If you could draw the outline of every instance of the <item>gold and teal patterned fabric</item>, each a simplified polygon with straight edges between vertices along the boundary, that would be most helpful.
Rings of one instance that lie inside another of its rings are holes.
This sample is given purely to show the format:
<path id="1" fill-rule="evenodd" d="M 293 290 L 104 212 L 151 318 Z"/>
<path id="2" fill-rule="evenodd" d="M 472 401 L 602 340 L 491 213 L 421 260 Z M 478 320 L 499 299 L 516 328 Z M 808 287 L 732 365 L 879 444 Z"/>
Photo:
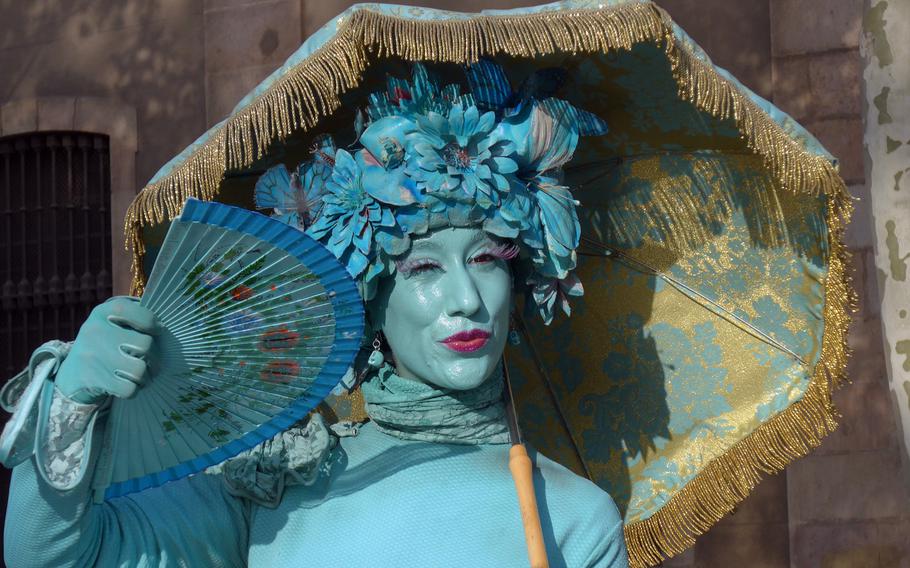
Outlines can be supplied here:
<path id="1" fill-rule="evenodd" d="M 543 453 L 597 483 L 613 496 L 625 518 L 627 542 L 633 566 L 651 565 L 684 549 L 749 493 L 763 473 L 778 471 L 816 445 L 835 425 L 830 391 L 842 380 L 845 364 L 845 333 L 852 296 L 844 272 L 843 231 L 851 206 L 833 158 L 799 124 L 716 67 L 664 11 L 648 1 L 560 1 L 537 8 L 464 14 L 409 7 L 368 4 L 352 7 L 313 36 L 280 68 L 240 102 L 234 112 L 164 167 L 136 199 L 127 218 L 127 238 L 135 253 L 135 290 L 142 290 L 145 251 L 154 252 L 160 222 L 177 214 L 185 197 L 211 198 L 251 207 L 252 185 L 264 169 L 279 163 L 293 165 L 307 157 L 315 136 L 330 132 L 342 147 L 353 139 L 356 110 L 390 75 L 407 77 L 411 61 L 420 61 L 450 81 L 462 80 L 461 65 L 488 56 L 504 66 L 513 82 L 537 69 L 559 66 L 571 77 L 558 96 L 607 120 L 609 135 L 582 139 L 564 180 L 581 203 L 582 243 L 577 269 L 586 293 L 572 303 L 572 317 L 558 317 L 549 327 L 533 317 L 518 317 L 522 342 L 506 351 L 524 436 Z M 342 418 L 362 415 L 362 398 L 334 398 L 334 414 Z"/>

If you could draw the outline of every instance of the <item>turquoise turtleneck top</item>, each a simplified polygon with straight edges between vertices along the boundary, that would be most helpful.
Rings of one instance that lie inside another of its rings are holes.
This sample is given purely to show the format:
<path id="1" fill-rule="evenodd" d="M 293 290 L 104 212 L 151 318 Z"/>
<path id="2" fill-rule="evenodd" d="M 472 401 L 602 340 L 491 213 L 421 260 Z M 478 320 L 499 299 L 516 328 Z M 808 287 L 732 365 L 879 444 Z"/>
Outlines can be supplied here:
<path id="1" fill-rule="evenodd" d="M 14 469 L 5 534 L 6 561 L 9 566 L 216 566 L 421 567 L 464 566 L 505 568 L 527 566 L 525 542 L 513 481 L 507 466 L 509 449 L 496 376 L 475 392 L 457 393 L 402 379 L 386 368 L 364 387 L 367 409 L 377 419 L 358 427 L 356 435 L 339 438 L 320 469 L 326 472 L 303 484 L 285 486 L 276 507 L 270 508 L 253 499 L 237 496 L 236 484 L 224 483 L 229 467 L 221 473 L 206 473 L 99 504 L 91 504 L 88 481 L 65 493 L 56 492 L 37 475 L 33 458 Z M 551 567 L 626 567 L 627 563 L 621 519 L 609 495 L 595 485 L 531 450 L 535 468 L 535 488 Z"/>

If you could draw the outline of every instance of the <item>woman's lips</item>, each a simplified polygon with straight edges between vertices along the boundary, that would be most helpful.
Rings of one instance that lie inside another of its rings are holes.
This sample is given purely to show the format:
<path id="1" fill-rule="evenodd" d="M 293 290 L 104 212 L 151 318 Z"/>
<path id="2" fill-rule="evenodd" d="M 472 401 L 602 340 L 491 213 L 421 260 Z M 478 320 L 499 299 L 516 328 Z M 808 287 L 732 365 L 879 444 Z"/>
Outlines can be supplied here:
<path id="1" fill-rule="evenodd" d="M 483 347 L 487 342 L 491 335 L 488 331 L 477 329 L 456 333 L 440 342 L 451 350 L 462 353 L 475 351 Z"/>

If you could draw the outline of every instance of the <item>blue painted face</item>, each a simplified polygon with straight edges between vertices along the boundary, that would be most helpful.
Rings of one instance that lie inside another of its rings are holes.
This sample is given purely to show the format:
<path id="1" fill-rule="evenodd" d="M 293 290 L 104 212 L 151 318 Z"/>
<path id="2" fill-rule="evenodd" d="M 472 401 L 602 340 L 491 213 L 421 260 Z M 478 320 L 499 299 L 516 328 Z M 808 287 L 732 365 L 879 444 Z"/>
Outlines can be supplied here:
<path id="1" fill-rule="evenodd" d="M 479 386 L 492 372 L 500 360 L 507 336 L 512 298 L 512 282 L 507 260 L 517 252 L 511 243 L 493 240 L 485 231 L 474 228 L 444 228 L 414 240 L 410 251 L 398 261 L 395 276 L 384 283 L 371 307 L 372 320 L 384 333 L 394 355 L 397 372 L 400 376 L 451 389 L 466 390 Z"/>

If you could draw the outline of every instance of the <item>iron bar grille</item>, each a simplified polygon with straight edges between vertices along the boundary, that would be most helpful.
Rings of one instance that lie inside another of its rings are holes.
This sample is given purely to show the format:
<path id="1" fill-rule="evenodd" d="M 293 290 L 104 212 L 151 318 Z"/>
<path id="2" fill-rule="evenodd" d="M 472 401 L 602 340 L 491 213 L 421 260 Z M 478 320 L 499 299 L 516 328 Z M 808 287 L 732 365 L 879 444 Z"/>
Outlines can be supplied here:
<path id="1" fill-rule="evenodd" d="M 93 306 L 111 295 L 111 242 L 109 145 L 107 136 L 73 132 L 51 132 L 0 138 L 0 206 L 3 212 L 0 233 L 0 276 L 2 299 L 0 306 L 0 366 L 6 379 L 25 366 L 32 351 L 48 339 L 72 340 Z"/>

